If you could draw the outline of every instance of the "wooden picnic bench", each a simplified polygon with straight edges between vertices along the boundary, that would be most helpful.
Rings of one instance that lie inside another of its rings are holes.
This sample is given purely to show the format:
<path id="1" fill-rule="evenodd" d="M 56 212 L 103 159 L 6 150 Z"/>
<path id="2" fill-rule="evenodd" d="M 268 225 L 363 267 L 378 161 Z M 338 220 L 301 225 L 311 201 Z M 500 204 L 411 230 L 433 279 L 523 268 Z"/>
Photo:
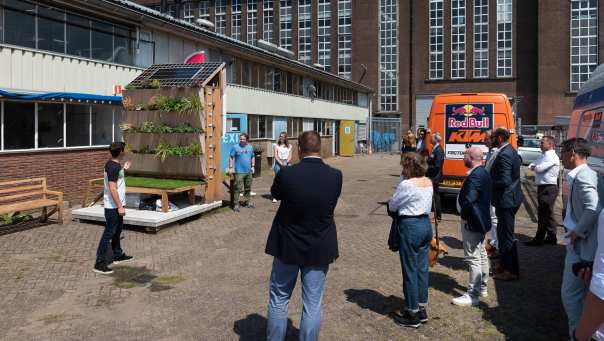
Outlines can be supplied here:
<path id="1" fill-rule="evenodd" d="M 27 211 L 38 209 L 42 209 L 41 221 L 46 221 L 50 216 L 56 212 L 58 216 L 57 220 L 59 224 L 63 224 L 63 193 L 61 192 L 48 190 L 47 185 L 46 178 L 33 178 L 19 180 L 0 182 L 0 214 L 4 214 Z M 48 208 L 54 208 L 49 213 Z"/>
<path id="2" fill-rule="evenodd" d="M 190 205 L 191 204 L 195 204 L 195 189 L 204 185 L 199 185 L 195 186 L 188 186 L 171 189 L 165 189 L 141 187 L 126 186 L 126 193 L 148 194 L 152 194 L 161 196 L 162 208 L 162 212 L 166 213 L 169 212 L 169 195 L 180 193 L 187 192 Z M 104 186 L 103 182 L 104 178 L 98 178 L 96 179 L 89 180 L 82 204 L 82 207 L 86 207 L 94 205 L 103 195 L 102 190 Z M 90 193 L 94 191 L 96 193 L 95 189 L 100 191 L 91 202 L 89 201 Z"/>

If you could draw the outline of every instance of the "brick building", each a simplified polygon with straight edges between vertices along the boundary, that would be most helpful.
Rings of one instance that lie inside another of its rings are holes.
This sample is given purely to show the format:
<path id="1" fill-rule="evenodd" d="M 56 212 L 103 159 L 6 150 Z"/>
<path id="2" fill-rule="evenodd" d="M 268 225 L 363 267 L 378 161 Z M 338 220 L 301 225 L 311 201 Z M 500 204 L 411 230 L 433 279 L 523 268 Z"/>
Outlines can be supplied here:
<path id="1" fill-rule="evenodd" d="M 603 13 L 598 0 L 543 1 L 531 0 L 306 0 L 225 0 L 165 1 L 163 9 L 161 0 L 138 0 L 138 2 L 192 21 L 199 16 L 214 23 L 216 31 L 255 44 L 260 39 L 291 50 L 293 58 L 363 83 L 375 90 L 372 105 L 375 116 L 401 117 L 402 126 L 418 126 L 424 122 L 434 95 L 443 92 L 503 92 L 514 99 L 515 109 L 523 124 L 554 124 L 556 116 L 568 116 L 577 90 L 597 65 L 602 48 L 598 43 L 604 31 L 598 21 Z"/>

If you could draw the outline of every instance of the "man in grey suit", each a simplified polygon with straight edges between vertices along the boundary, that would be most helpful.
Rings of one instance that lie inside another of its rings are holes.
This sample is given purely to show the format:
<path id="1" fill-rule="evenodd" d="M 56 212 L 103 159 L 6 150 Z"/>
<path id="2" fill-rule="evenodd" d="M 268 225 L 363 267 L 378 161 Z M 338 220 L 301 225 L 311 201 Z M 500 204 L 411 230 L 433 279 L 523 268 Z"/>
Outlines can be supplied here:
<path id="1" fill-rule="evenodd" d="M 602 188 L 598 178 L 598 174 L 587 165 L 587 160 L 591 152 L 588 142 L 582 138 L 574 138 L 563 142 L 561 152 L 562 163 L 566 169 L 570 170 L 567 176 L 567 181 L 570 187 L 570 192 L 566 208 L 566 213 L 564 219 L 564 227 L 567 232 L 565 238 L 567 242 L 566 253 L 561 292 L 562 300 L 568 318 L 569 332 L 573 331 L 581 317 L 584 299 L 588 289 L 580 278 L 576 277 L 573 272 L 573 264 L 584 261 L 593 262 L 597 246 L 597 220 L 602 207 L 599 197 Z"/>

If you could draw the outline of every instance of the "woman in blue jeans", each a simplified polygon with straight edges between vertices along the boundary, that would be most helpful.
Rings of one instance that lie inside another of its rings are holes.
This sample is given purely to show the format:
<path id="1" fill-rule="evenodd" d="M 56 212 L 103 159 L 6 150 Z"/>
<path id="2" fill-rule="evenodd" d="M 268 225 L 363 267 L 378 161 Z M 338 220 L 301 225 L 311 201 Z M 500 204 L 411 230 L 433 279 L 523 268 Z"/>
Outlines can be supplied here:
<path id="1" fill-rule="evenodd" d="M 432 236 L 432 228 L 429 217 L 432 204 L 433 188 L 431 180 L 425 176 L 428 167 L 424 158 L 415 152 L 404 153 L 402 160 L 402 175 L 403 181 L 398 185 L 395 193 L 389 201 L 388 206 L 391 211 L 398 213 L 399 250 L 402 269 L 403 286 L 406 308 L 402 314 L 394 317 L 395 322 L 403 326 L 415 328 L 428 321 L 426 309 L 428 302 L 428 254 Z"/>

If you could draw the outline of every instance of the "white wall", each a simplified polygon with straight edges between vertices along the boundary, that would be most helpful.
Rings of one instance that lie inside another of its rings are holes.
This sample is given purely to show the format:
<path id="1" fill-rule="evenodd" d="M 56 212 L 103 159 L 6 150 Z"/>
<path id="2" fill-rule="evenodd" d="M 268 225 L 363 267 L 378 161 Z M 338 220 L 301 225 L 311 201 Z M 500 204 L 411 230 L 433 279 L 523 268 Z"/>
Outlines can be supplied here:
<path id="1" fill-rule="evenodd" d="M 312 101 L 308 98 L 244 87 L 233 85 L 228 85 L 226 93 L 228 97 L 227 112 L 276 116 L 301 117 L 343 120 L 352 120 L 365 121 L 368 115 L 368 109 L 351 105 L 334 103 L 316 99 Z"/>
<path id="2" fill-rule="evenodd" d="M 115 85 L 125 86 L 143 71 L 142 69 L 94 61 L 45 52 L 41 52 L 25 48 L 9 47 L 0 44 L 0 89 L 28 92 L 77 92 L 101 95 L 113 95 Z"/>

